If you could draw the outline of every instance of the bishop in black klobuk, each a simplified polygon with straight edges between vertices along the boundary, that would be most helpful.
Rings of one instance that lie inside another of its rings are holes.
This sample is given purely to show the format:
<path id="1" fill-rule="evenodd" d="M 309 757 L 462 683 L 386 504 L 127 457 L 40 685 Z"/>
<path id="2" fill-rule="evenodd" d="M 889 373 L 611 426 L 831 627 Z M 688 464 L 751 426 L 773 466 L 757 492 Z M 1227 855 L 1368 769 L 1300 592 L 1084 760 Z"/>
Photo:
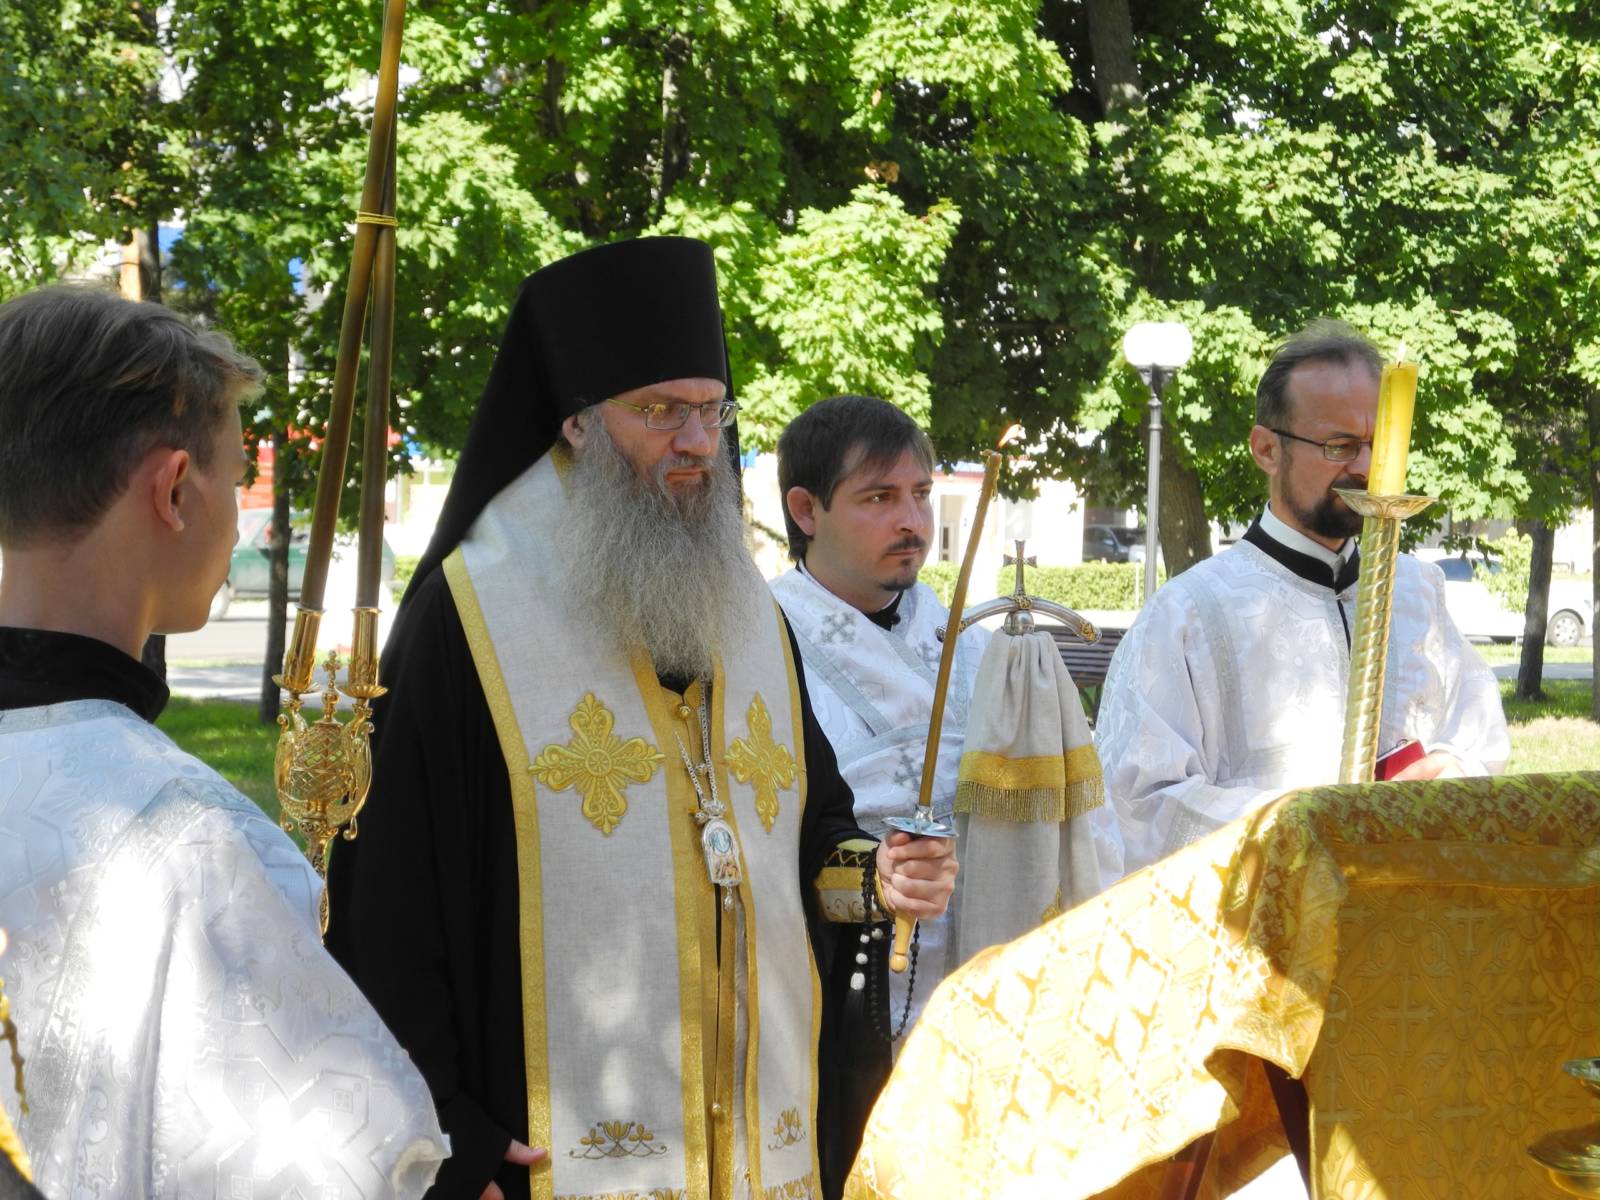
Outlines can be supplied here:
<path id="1" fill-rule="evenodd" d="M 875 844 L 855 826 L 850 793 L 812 713 L 792 638 L 745 550 L 729 370 L 711 250 L 696 240 L 660 237 L 597 247 L 547 266 L 524 280 L 434 536 L 409 589 L 382 665 L 390 693 L 377 707 L 375 780 L 358 839 L 333 855 L 330 943 L 427 1076 L 454 1150 L 436 1189 L 443 1196 L 651 1195 L 812 1197 L 835 1194 L 854 1152 L 861 1112 L 842 1122 L 835 1087 L 882 1068 L 882 1049 L 845 1044 L 832 998 L 848 995 L 865 872 L 877 872 L 886 902 L 920 918 L 941 913 L 950 893 L 949 843 Z"/>

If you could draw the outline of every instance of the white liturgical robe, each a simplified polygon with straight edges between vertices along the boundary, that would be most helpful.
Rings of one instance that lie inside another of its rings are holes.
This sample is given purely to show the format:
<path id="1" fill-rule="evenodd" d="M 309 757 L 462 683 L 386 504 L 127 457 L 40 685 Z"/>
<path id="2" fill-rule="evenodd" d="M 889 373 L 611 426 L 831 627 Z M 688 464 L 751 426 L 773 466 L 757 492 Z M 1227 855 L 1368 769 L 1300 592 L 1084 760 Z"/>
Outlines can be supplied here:
<path id="1" fill-rule="evenodd" d="M 1331 552 L 1284 544 L 1289 531 L 1268 512 L 1239 543 L 1174 578 L 1153 596 L 1117 649 L 1108 674 L 1095 735 L 1110 803 L 1117 813 L 1125 847 L 1125 872 L 1135 871 L 1295 788 L 1332 783 L 1338 779 L 1356 589 L 1353 570 L 1336 576 L 1339 563 Z M 1440 569 L 1403 553 L 1398 560 L 1378 753 L 1382 755 L 1410 741 L 1455 754 L 1469 774 L 1499 773 L 1510 755 L 1507 729 L 1495 677 L 1448 618 Z"/>
<path id="2" fill-rule="evenodd" d="M 884 818 L 913 815 L 917 803 L 941 645 L 935 631 L 946 623 L 948 611 L 929 586 L 919 583 L 901 595 L 894 629 L 884 629 L 797 567 L 771 583 L 800 648 L 813 710 L 837 755 L 840 772 L 853 790 L 855 816 L 863 829 L 881 839 L 892 833 Z M 953 822 L 956 788 L 973 685 L 990 633 L 975 625 L 960 636 L 949 686 L 931 800 L 936 818 Z M 936 920 L 919 924 L 918 977 L 910 1011 L 913 1020 L 953 964 L 946 962 L 950 912 Z M 910 977 L 896 973 L 889 978 L 893 1021 L 898 1026 Z"/>
<path id="3" fill-rule="evenodd" d="M 33 1163 L 37 1186 L 53 1200 L 87 1197 L 420 1197 L 447 1151 L 423 1079 L 355 986 L 321 946 L 317 917 L 321 883 L 289 838 L 224 780 L 117 702 L 87 699 L 0 712 L 0 923 L 12 940 L 2 968 L 24 1056 L 28 1115 L 8 1085 L 0 1093 Z"/>

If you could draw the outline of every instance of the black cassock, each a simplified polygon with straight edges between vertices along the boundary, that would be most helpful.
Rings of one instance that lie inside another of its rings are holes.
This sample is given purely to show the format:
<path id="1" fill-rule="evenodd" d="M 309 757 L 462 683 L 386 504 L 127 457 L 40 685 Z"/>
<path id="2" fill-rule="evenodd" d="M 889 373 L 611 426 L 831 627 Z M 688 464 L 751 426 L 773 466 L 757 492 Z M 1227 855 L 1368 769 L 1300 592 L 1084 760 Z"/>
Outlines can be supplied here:
<path id="1" fill-rule="evenodd" d="M 509 1199 L 529 1196 L 528 1170 L 501 1162 L 510 1139 L 527 1142 L 527 1096 L 523 1048 L 516 847 L 508 776 L 497 734 L 444 573 L 436 570 L 413 589 L 384 658 L 383 681 L 392 691 L 377 703 L 374 778 L 356 842 L 338 842 L 331 857 L 329 949 L 354 978 L 427 1079 L 453 1149 L 430 1196 L 475 1200 L 492 1175 Z M 838 771 L 836 756 L 814 716 L 791 632 L 802 707 L 808 786 L 797 869 L 823 988 L 817 1133 L 825 1196 L 837 1197 L 849 1170 L 869 1107 L 890 1068 L 888 1047 L 869 1032 L 859 995 L 848 988 L 861 927 L 822 921 L 813 882 L 830 852 L 843 840 L 869 837 L 854 823 L 852 793 Z M 874 942 L 871 970 L 885 971 L 884 942 Z"/>

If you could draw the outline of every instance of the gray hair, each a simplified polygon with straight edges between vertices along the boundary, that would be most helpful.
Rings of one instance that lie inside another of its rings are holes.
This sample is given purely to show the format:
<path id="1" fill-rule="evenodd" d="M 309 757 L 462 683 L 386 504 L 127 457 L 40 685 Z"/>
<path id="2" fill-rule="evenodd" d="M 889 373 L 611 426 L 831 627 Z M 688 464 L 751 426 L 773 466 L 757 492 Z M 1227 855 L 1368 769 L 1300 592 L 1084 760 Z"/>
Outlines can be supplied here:
<path id="1" fill-rule="evenodd" d="M 1291 337 L 1277 349 L 1259 382 L 1256 393 L 1256 424 L 1270 429 L 1284 426 L 1289 415 L 1288 380 L 1294 369 L 1307 362 L 1329 362 L 1344 365 L 1358 364 L 1364 366 L 1376 377 L 1381 375 L 1382 357 L 1372 342 L 1345 322 L 1322 318 Z"/>

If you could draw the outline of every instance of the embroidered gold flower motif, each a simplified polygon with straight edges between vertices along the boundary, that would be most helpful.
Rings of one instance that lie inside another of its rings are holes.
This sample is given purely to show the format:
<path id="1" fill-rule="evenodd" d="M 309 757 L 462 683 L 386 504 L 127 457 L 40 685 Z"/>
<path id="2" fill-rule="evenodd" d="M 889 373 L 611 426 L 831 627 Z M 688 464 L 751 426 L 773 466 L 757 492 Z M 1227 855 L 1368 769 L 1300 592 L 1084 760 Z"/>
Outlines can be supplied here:
<path id="1" fill-rule="evenodd" d="M 769 834 L 779 813 L 778 791 L 793 787 L 796 775 L 796 765 L 791 750 L 773 741 L 771 717 L 761 696 L 757 693 L 752 700 L 747 713 L 750 736 L 736 740 L 729 748 L 728 761 L 737 780 L 742 783 L 753 783 L 756 793 L 756 812 Z"/>
<path id="2" fill-rule="evenodd" d="M 805 1134 L 799 1110 L 792 1108 L 781 1111 L 772 1131 L 775 1140 L 768 1145 L 768 1149 L 776 1151 L 791 1146 L 804 1139 Z"/>
<path id="3" fill-rule="evenodd" d="M 667 1147 L 656 1142 L 656 1136 L 641 1123 L 625 1121 L 602 1121 L 592 1126 L 588 1134 L 578 1140 L 583 1150 L 568 1150 L 569 1157 L 587 1159 L 636 1157 L 643 1158 L 667 1153 Z"/>
<path id="4" fill-rule="evenodd" d="M 574 735 L 566 745 L 550 745 L 541 751 L 529 770 L 542 783 L 558 791 L 575 786 L 583 800 L 582 815 L 608 837 L 626 813 L 625 789 L 629 782 L 646 783 L 664 760 L 659 750 L 639 736 L 625 741 L 613 733 L 614 716 L 592 693 L 585 694 L 568 721 Z"/>

